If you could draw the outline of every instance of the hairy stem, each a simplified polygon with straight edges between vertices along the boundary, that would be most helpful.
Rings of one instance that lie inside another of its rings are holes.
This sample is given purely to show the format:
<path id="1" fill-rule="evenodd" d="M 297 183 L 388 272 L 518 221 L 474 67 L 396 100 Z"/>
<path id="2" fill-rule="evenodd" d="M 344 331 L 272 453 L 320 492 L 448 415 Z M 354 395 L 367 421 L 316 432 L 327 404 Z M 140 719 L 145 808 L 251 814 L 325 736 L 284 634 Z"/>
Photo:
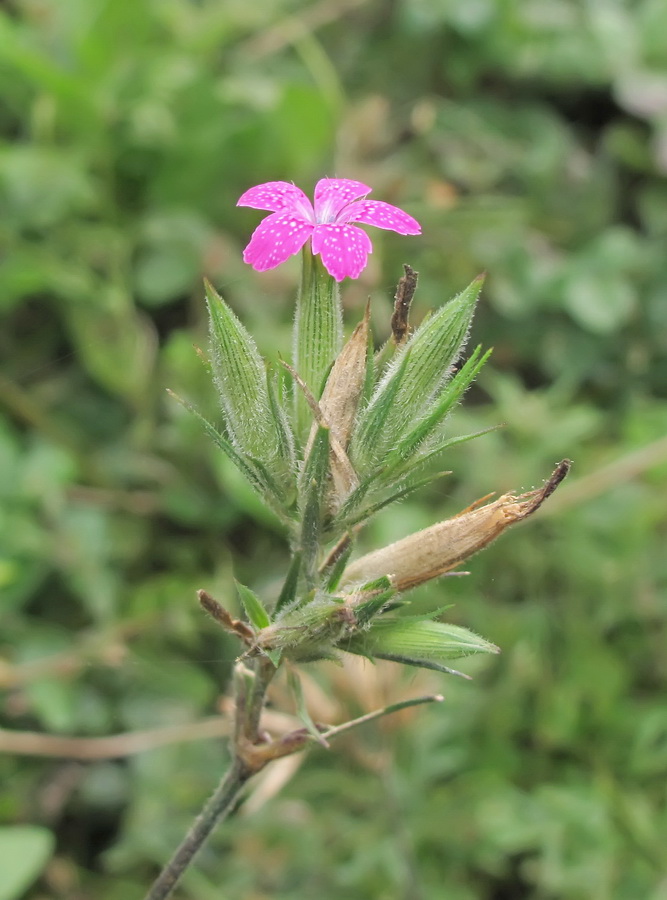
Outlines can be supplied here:
<path id="1" fill-rule="evenodd" d="M 218 824 L 226 818 L 236 798 L 252 773 L 245 767 L 240 759 L 236 756 L 226 774 L 194 822 L 184 839 L 147 894 L 145 900 L 165 900 L 170 896 L 193 859 Z"/>
<path id="2" fill-rule="evenodd" d="M 226 818 L 241 790 L 250 778 L 270 761 L 270 756 L 263 758 L 261 754 L 254 754 L 252 749 L 263 743 L 259 735 L 259 723 L 267 688 L 276 669 L 267 659 L 259 658 L 254 662 L 254 671 L 249 670 L 241 663 L 237 663 L 234 680 L 236 707 L 235 732 L 232 764 L 187 833 L 184 839 L 147 894 L 144 900 L 167 900 L 198 852 L 217 826 Z"/>

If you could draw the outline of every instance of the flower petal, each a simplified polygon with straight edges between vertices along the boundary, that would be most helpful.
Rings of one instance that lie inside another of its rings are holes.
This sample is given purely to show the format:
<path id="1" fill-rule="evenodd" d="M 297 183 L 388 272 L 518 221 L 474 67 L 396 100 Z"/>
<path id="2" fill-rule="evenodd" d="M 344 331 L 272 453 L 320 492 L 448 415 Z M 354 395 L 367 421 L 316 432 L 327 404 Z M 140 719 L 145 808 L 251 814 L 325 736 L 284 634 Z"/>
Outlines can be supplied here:
<path id="1" fill-rule="evenodd" d="M 314 199 L 315 216 L 318 223 L 333 223 L 342 209 L 352 201 L 365 196 L 373 190 L 368 186 L 360 182 L 347 179 L 334 179 L 327 178 L 319 180 L 315 188 Z"/>
<path id="2" fill-rule="evenodd" d="M 309 221 L 315 222 L 313 209 L 309 199 L 301 190 L 293 184 L 281 181 L 276 181 L 258 185 L 245 192 L 237 202 L 237 206 L 244 206 L 276 212 L 290 211 Z"/>
<path id="3" fill-rule="evenodd" d="M 254 231 L 250 241 L 243 253 L 244 262 L 248 263 L 257 271 L 264 271 L 275 267 L 280 264 L 299 251 L 313 231 L 314 225 L 289 213 L 280 213 L 276 212 L 263 220 Z"/>
<path id="4" fill-rule="evenodd" d="M 381 201 L 361 200 L 348 206 L 341 217 L 341 221 L 350 222 L 356 221 L 397 232 L 404 235 L 421 233 L 421 226 L 415 219 L 400 209 L 390 204 Z"/>
<path id="5" fill-rule="evenodd" d="M 328 272 L 338 281 L 342 281 L 345 277 L 356 278 L 366 266 L 368 254 L 372 252 L 372 244 L 367 234 L 358 228 L 343 224 L 317 224 L 313 230 L 312 249 L 314 254 L 320 253 L 324 265 Z"/>

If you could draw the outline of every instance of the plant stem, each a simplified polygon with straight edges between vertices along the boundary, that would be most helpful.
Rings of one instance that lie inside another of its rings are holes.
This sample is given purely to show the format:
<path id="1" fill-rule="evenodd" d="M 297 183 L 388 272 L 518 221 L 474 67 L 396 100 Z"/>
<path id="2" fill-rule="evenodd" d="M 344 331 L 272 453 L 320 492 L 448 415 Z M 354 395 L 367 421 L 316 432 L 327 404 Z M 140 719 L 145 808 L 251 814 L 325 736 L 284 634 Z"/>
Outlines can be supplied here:
<path id="1" fill-rule="evenodd" d="M 254 672 L 246 669 L 242 663 L 237 664 L 235 675 L 235 688 L 237 715 L 235 726 L 235 753 L 231 766 L 195 821 L 182 842 L 147 894 L 144 900 L 168 900 L 189 865 L 218 824 L 225 819 L 239 793 L 250 777 L 274 759 L 291 754 L 304 748 L 308 738 L 304 730 L 295 731 L 281 740 L 265 742 L 260 739 L 258 731 L 260 716 L 267 687 L 276 670 L 268 659 L 261 658 L 255 661 Z M 412 706 L 444 700 L 441 695 L 429 695 L 393 704 L 322 732 L 320 737 L 323 741 L 372 720 Z"/>
<path id="2" fill-rule="evenodd" d="M 327 740 L 359 726 L 402 710 L 406 708 L 433 702 L 443 702 L 444 698 L 441 694 L 434 694 L 415 698 L 395 703 L 369 713 L 357 718 L 327 729 L 322 731 L 321 737 Z"/>
<path id="3" fill-rule="evenodd" d="M 267 687 L 276 670 L 268 659 L 260 658 L 254 662 L 254 671 L 248 669 L 241 663 L 237 663 L 234 680 L 236 705 L 235 736 L 233 747 L 233 759 L 229 769 L 193 824 L 180 845 L 147 894 L 144 900 L 167 900 L 200 849 L 219 823 L 225 819 L 239 793 L 250 777 L 262 768 L 268 760 L 249 762 L 247 751 L 259 742 L 258 727 Z"/>
<path id="4" fill-rule="evenodd" d="M 252 774 L 244 765 L 240 759 L 235 758 L 226 774 L 194 822 L 183 841 L 146 895 L 145 900 L 166 900 L 172 893 L 181 877 L 213 830 L 227 815 L 240 791 Z"/>

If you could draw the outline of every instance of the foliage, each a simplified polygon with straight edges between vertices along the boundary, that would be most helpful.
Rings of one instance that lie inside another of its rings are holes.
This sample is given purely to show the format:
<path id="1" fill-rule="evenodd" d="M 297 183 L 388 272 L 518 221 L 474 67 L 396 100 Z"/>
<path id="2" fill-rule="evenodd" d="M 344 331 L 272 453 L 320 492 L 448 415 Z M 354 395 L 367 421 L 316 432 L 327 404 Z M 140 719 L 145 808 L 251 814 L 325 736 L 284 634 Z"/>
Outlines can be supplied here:
<path id="1" fill-rule="evenodd" d="M 47 829 L 31 826 L 18 826 L 0 828 L 0 865 L 4 876 L 0 890 L 0 897 L 4 900 L 11 900 L 22 895 L 26 889 L 37 877 L 53 850 L 53 836 Z"/>
<path id="2" fill-rule="evenodd" d="M 460 664 L 475 680 L 446 682 L 446 703 L 349 738 L 345 754 L 317 749 L 269 803 L 254 793 L 184 884 L 184 897 L 230 896 L 485 898 L 512 896 L 607 900 L 664 897 L 666 722 L 664 501 L 667 358 L 665 83 L 667 13 L 663 2 L 405 0 L 345 3 L 87 0 L 15 0 L 0 11 L 0 186 L 1 200 L 0 546 L 2 727 L 11 731 L 95 737 L 192 723 L 215 711 L 238 647 L 196 610 L 193 590 L 202 586 L 234 605 L 235 577 L 259 595 L 278 596 L 286 562 L 278 523 L 164 388 L 193 399 L 211 422 L 220 420 L 207 375 L 191 346 L 207 342 L 201 275 L 217 284 L 266 357 L 288 344 L 296 266 L 256 276 L 240 260 L 257 215 L 234 207 L 240 192 L 261 181 L 288 178 L 305 187 L 328 173 L 372 182 L 376 195 L 412 210 L 424 228 L 408 260 L 421 274 L 414 321 L 485 269 L 489 274 L 471 340 L 494 349 L 451 433 L 473 433 L 504 422 L 504 428 L 446 453 L 447 480 L 374 519 L 362 540 L 369 549 L 428 525 L 493 489 L 536 485 L 557 458 L 574 457 L 574 478 L 532 524 L 471 560 L 471 575 L 421 587 L 414 606 L 428 610 L 448 602 L 447 619 L 484 634 L 504 649 L 499 658 Z M 178 839 L 225 764 L 219 742 L 201 739 L 83 765 L 16 752 L 0 757 L 2 825 L 37 824 L 58 834 L 56 853 L 29 897 L 136 897 Z M 391 663 L 342 670 L 323 662 L 302 685 L 312 718 L 338 721 L 414 688 Z M 399 237 L 382 234 L 360 283 L 342 286 L 345 305 L 360 317 L 369 293 L 379 341 L 389 333 L 390 302 L 406 251 Z M 419 682 L 440 691 L 444 676 L 428 672 Z"/>

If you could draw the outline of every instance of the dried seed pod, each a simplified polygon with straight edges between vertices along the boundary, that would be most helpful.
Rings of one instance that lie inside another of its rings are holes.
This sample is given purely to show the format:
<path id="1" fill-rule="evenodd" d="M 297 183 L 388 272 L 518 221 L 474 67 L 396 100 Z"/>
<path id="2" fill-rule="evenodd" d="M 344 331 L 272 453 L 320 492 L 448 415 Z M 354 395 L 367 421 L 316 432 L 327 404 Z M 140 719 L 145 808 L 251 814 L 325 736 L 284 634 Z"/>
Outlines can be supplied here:
<path id="1" fill-rule="evenodd" d="M 386 575 L 390 576 L 397 591 L 402 591 L 415 587 L 452 569 L 493 541 L 509 526 L 526 518 L 535 512 L 566 476 L 571 464 L 569 460 L 564 460 L 557 467 L 543 488 L 519 495 L 505 494 L 493 502 L 480 506 L 485 498 L 453 517 L 402 539 L 378 551 L 365 555 L 348 566 L 343 575 L 342 584 L 352 584 Z"/>

